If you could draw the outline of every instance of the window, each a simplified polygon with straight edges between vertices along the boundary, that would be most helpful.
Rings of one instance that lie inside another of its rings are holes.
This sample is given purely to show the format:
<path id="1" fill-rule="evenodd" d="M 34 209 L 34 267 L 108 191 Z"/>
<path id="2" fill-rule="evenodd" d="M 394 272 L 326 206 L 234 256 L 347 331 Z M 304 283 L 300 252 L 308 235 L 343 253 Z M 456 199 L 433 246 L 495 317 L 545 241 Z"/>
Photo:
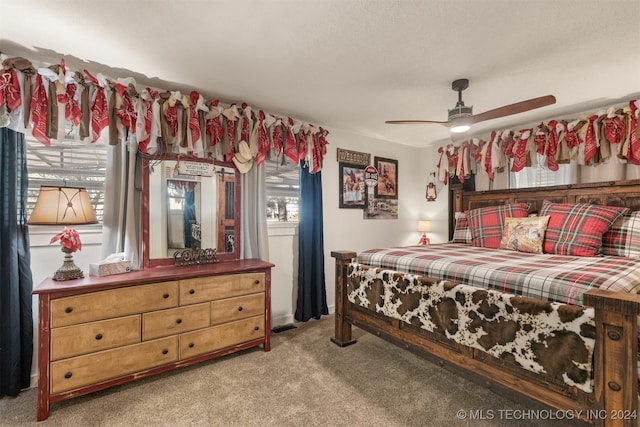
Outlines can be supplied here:
<path id="1" fill-rule="evenodd" d="M 79 142 L 77 135 L 77 128 L 68 127 L 64 140 L 51 140 L 51 146 L 47 147 L 32 136 L 31 132 L 25 133 L 25 139 L 27 146 L 27 164 L 29 180 L 29 186 L 27 204 L 27 217 L 29 217 L 35 204 L 41 185 L 63 186 L 61 185 L 77 186 L 86 188 L 91 200 L 97 219 L 101 223 L 103 219 L 104 203 L 104 187 L 106 172 L 107 145 L 99 141 L 95 143 Z M 106 140 L 106 131 L 102 136 Z"/>
<path id="2" fill-rule="evenodd" d="M 282 166 L 278 160 L 265 160 L 266 191 L 267 205 L 267 219 L 269 223 L 288 222 L 297 222 L 299 219 L 298 213 L 299 199 L 299 172 L 298 165 L 293 165 L 289 160 Z"/>
<path id="3" fill-rule="evenodd" d="M 552 171 L 538 164 L 531 167 L 526 167 L 522 170 L 518 172 L 509 172 L 509 188 L 516 189 L 551 186 L 558 185 L 571 184 L 571 170 L 573 166 L 570 164 L 559 164 L 559 171 Z"/>

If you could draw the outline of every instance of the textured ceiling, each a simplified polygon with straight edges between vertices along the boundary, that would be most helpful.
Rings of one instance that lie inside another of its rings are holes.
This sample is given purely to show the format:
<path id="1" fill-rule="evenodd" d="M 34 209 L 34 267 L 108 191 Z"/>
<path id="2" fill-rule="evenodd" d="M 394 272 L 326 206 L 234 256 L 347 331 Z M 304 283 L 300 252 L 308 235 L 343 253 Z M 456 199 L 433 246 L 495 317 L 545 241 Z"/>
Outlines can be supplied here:
<path id="1" fill-rule="evenodd" d="M 287 115 L 332 129 L 342 129 L 380 139 L 419 147 L 450 140 L 448 128 L 438 125 L 388 125 L 384 120 L 403 119 L 447 120 L 447 109 L 454 106 L 458 96 L 451 88 L 452 79 L 470 78 L 470 85 L 462 97 L 477 113 L 538 96 L 554 94 L 558 103 L 539 110 L 477 124 L 471 130 L 475 134 L 529 124 L 545 118 L 573 118 L 575 114 L 640 97 L 640 1 L 636 0 L 311 0 L 239 0 L 213 1 L 157 0 L 153 1 L 25 0 L 4 0 L 0 20 L 0 52 L 56 64 L 63 55 L 68 66 L 100 71 L 111 77 L 135 77 L 138 84 L 173 90 L 200 90 L 207 98 L 230 102 L 245 102 L 274 114 Z"/>

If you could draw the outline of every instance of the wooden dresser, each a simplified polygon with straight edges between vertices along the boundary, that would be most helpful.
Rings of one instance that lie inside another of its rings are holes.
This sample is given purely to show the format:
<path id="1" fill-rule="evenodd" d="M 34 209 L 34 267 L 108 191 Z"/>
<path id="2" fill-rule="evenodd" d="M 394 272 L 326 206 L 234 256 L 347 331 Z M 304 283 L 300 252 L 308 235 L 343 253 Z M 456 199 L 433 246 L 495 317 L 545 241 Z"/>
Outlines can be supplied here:
<path id="1" fill-rule="evenodd" d="M 39 327 L 38 362 L 39 366 L 37 420 L 47 419 L 52 403 L 255 346 L 262 345 L 265 351 L 270 351 L 270 284 L 272 264 L 259 260 L 239 260 L 206 265 L 179 267 L 160 267 L 105 277 L 94 277 L 60 282 L 46 279 L 32 293 L 39 295 Z"/>

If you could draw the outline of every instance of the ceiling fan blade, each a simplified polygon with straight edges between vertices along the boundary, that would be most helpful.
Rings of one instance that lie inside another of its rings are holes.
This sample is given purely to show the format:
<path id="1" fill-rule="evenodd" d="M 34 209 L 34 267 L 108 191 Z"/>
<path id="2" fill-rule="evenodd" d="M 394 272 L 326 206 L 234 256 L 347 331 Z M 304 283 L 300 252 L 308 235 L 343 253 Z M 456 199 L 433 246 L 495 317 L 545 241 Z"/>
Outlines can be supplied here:
<path id="1" fill-rule="evenodd" d="M 427 124 L 431 123 L 440 124 L 446 126 L 448 126 L 449 122 L 445 121 L 441 121 L 421 120 L 391 120 L 389 121 L 385 121 L 385 123 L 390 124 Z"/>
<path id="2" fill-rule="evenodd" d="M 469 123 L 471 124 L 520 113 L 550 105 L 555 103 L 557 99 L 552 95 L 548 95 L 504 106 L 478 114 L 474 115 L 469 118 Z"/>

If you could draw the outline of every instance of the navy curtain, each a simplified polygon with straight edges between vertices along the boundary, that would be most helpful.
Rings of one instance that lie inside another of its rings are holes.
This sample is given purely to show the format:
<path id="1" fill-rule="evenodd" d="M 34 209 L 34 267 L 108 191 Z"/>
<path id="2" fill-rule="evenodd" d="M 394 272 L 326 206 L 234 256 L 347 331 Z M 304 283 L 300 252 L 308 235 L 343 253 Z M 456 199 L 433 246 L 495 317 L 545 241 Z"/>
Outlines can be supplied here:
<path id="1" fill-rule="evenodd" d="M 196 221 L 195 198 L 195 192 L 193 188 L 184 188 L 184 207 L 183 211 L 184 233 L 184 238 L 185 248 L 192 248 L 192 230 L 191 232 L 192 223 Z"/>
<path id="2" fill-rule="evenodd" d="M 28 177 L 26 163 L 26 147 L 23 134 L 6 128 L 0 128 L 0 224 L 1 228 L 0 241 L 0 396 L 15 396 L 23 389 L 29 387 L 33 346 L 32 289 L 32 276 L 30 266 L 29 234 L 26 224 L 26 201 L 28 189 Z"/>
<path id="3" fill-rule="evenodd" d="M 323 226 L 322 186 L 321 172 L 310 174 L 308 168 L 301 166 L 300 171 L 299 238 L 298 288 L 296 312 L 294 318 L 299 321 L 307 321 L 312 318 L 318 319 L 323 315 L 328 315 L 326 296 L 324 261 Z"/>

